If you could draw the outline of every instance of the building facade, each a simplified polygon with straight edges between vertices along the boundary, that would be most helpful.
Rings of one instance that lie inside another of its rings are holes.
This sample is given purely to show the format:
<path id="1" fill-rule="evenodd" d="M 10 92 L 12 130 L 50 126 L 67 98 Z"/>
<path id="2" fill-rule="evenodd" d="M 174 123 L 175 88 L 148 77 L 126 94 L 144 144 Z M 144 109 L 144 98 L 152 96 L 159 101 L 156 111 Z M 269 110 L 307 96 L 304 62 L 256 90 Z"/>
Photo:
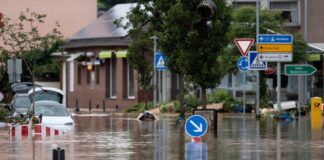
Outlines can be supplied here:
<path id="1" fill-rule="evenodd" d="M 41 33 L 45 34 L 50 32 L 56 22 L 57 22 L 61 25 L 59 29 L 62 33 L 65 38 L 72 36 L 73 34 L 92 21 L 96 19 L 97 15 L 97 0 L 54 0 L 56 1 L 48 0 L 27 0 L 29 1 L 21 0 L 0 0 L 0 12 L 4 14 L 5 17 L 8 17 L 14 20 L 18 18 L 20 13 L 25 11 L 28 9 L 33 12 L 41 14 L 46 14 L 47 16 L 45 20 L 47 22 L 38 27 Z"/>
<path id="2" fill-rule="evenodd" d="M 117 27 L 114 23 L 115 20 L 126 16 L 128 11 L 136 4 L 130 3 L 126 4 L 118 4 L 109 10 L 97 19 L 86 26 L 69 38 L 68 42 L 62 47 L 66 52 L 67 59 L 63 65 L 63 78 L 66 85 L 63 87 L 67 94 L 67 103 L 69 107 L 96 108 L 117 109 L 122 110 L 129 106 L 136 104 L 140 102 L 149 101 L 153 101 L 153 90 L 144 91 L 139 84 L 137 71 L 132 68 L 127 58 L 127 51 L 128 47 L 132 41 L 129 36 L 127 30 Z M 159 91 L 157 95 L 160 101 L 167 101 L 175 97 L 177 90 L 172 90 L 170 86 L 175 85 L 176 76 L 167 71 L 160 71 L 157 79 Z M 153 56 L 147 58 L 153 62 Z"/>

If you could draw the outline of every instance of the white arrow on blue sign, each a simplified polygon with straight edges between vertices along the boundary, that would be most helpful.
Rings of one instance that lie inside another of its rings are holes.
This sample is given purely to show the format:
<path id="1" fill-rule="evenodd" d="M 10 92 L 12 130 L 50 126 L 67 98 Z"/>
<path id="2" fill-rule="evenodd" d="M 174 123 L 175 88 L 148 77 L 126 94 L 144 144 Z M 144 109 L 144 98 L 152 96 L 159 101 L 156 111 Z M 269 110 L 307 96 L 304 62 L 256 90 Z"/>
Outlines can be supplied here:
<path id="1" fill-rule="evenodd" d="M 188 135 L 192 137 L 199 137 L 203 136 L 206 132 L 208 128 L 208 125 L 206 119 L 200 115 L 191 115 L 186 121 L 185 126 L 185 130 Z"/>
<path id="2" fill-rule="evenodd" d="M 291 44 L 293 39 L 293 36 L 290 34 L 283 34 L 279 35 L 273 34 L 259 34 L 258 37 L 258 43 L 263 44 L 263 43 L 267 43 L 274 44 L 272 43 L 283 44 Z"/>
<path id="3" fill-rule="evenodd" d="M 262 61 L 259 57 L 259 55 L 257 51 L 250 51 L 248 56 L 249 58 L 249 70 L 266 70 L 267 68 L 267 63 L 266 61 Z"/>
<path id="4" fill-rule="evenodd" d="M 167 59 L 165 55 L 162 55 L 164 54 L 160 52 L 156 52 L 155 55 L 155 68 L 158 70 L 165 70 L 167 69 L 166 64 Z"/>
<path id="5" fill-rule="evenodd" d="M 247 57 L 243 57 L 243 55 L 237 62 L 237 66 L 239 69 L 239 70 L 243 71 L 247 71 L 249 68 L 248 61 Z"/>

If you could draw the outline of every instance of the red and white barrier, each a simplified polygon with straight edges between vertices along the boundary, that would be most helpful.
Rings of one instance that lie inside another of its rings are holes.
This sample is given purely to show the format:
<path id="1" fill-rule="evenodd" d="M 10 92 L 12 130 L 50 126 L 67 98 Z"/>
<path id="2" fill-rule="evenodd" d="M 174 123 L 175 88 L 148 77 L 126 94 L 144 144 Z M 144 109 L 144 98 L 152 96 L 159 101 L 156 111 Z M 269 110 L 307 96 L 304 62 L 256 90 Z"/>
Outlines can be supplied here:
<path id="1" fill-rule="evenodd" d="M 39 135 L 44 136 L 61 136 L 65 134 L 65 131 L 51 127 L 40 124 L 35 124 L 34 130 L 33 128 L 32 130 L 30 125 L 13 125 L 10 127 L 11 135 L 11 136 L 15 137 L 19 136 Z"/>
<path id="2" fill-rule="evenodd" d="M 29 125 L 14 125 L 10 127 L 11 135 L 12 136 L 28 136 L 30 132 L 30 128 Z"/>

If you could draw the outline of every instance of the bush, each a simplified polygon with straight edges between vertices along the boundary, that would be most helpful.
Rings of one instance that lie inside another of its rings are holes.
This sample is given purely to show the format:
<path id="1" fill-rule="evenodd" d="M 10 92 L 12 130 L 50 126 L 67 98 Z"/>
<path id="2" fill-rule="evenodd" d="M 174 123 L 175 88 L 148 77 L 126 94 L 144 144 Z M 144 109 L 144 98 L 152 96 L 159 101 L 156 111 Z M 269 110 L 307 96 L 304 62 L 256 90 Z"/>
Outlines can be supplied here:
<path id="1" fill-rule="evenodd" d="M 140 103 L 133 106 L 129 107 L 124 111 L 128 113 L 133 112 L 144 112 L 145 110 L 145 103 Z M 154 106 L 153 101 L 152 103 L 151 101 L 147 103 L 148 107 L 148 111 L 150 109 L 152 109 L 154 108 L 153 104 Z"/>
<path id="2" fill-rule="evenodd" d="M 3 122 L 7 120 L 7 117 L 9 114 L 8 110 L 4 108 L 0 108 L 0 122 Z"/>
<path id="3" fill-rule="evenodd" d="M 234 110 L 234 106 L 235 104 L 239 104 L 242 105 L 242 101 L 235 99 L 229 94 L 227 92 L 223 91 L 216 91 L 208 95 L 208 103 L 223 103 L 224 111 L 225 112 L 233 112 Z"/>
<path id="4" fill-rule="evenodd" d="M 201 105 L 202 103 L 200 99 L 193 95 L 185 95 L 184 100 L 185 105 L 186 103 L 187 108 L 194 108 Z"/>

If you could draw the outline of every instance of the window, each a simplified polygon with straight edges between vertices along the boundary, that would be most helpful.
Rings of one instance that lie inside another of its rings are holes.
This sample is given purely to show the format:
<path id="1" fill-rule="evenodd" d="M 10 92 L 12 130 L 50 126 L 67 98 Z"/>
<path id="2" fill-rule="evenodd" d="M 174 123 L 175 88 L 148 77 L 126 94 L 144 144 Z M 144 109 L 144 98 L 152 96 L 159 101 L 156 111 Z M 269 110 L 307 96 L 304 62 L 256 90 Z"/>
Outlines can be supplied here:
<path id="1" fill-rule="evenodd" d="M 270 9 L 275 10 L 277 10 L 282 11 L 281 16 L 286 20 L 288 24 L 299 24 L 298 2 L 296 1 L 291 1 L 289 2 L 270 2 Z"/>
<path id="2" fill-rule="evenodd" d="M 95 67 L 95 77 L 96 75 L 95 81 L 96 79 L 96 84 L 100 84 L 100 67 L 101 66 L 97 65 Z"/>
<path id="3" fill-rule="evenodd" d="M 127 89 L 128 97 L 129 99 L 133 99 L 135 98 L 134 83 L 134 70 L 133 68 L 129 63 L 128 61 L 127 66 Z"/>
<path id="4" fill-rule="evenodd" d="M 116 82 L 116 63 L 117 59 L 115 58 L 111 58 L 110 69 L 110 98 L 117 98 L 116 94 L 117 90 L 115 89 L 117 89 Z"/>
<path id="5" fill-rule="evenodd" d="M 80 74 L 82 74 L 82 70 L 80 69 L 82 69 L 81 65 L 78 65 L 77 72 L 77 81 L 80 86 L 81 84 L 81 79 L 82 75 Z"/>

